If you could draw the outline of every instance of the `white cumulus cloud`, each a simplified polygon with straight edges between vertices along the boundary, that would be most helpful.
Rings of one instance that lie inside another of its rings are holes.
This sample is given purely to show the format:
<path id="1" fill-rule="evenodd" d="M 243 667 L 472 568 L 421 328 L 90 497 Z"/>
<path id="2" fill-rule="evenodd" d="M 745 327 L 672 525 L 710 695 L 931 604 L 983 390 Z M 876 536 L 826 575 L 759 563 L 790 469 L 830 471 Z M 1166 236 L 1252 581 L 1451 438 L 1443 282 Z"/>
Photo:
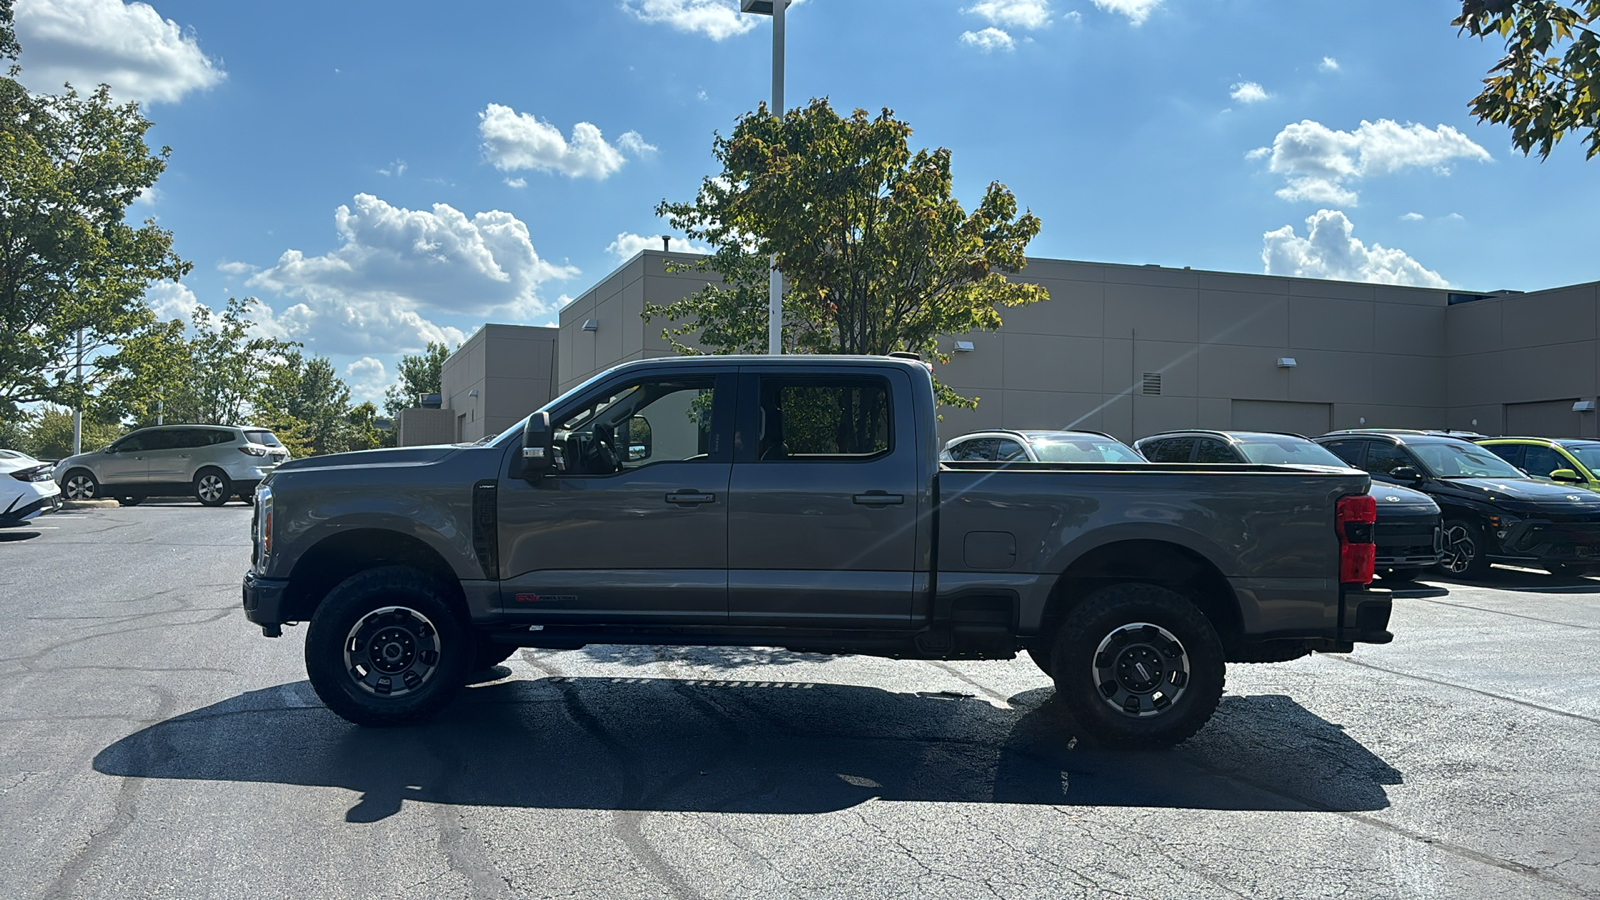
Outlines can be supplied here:
<path id="1" fill-rule="evenodd" d="M 1318 66 L 1323 71 L 1340 71 L 1340 65 L 1334 57 L 1324 56 Z"/>
<path id="2" fill-rule="evenodd" d="M 619 262 L 627 261 L 642 250 L 661 250 L 662 246 L 660 235 L 644 235 L 625 232 L 618 234 L 615 240 L 608 245 L 606 250 L 615 256 Z M 682 237 L 674 236 L 670 248 L 676 252 L 710 254 L 710 248 L 695 244 Z"/>
<path id="3" fill-rule="evenodd" d="M 1142 25 L 1154 10 L 1162 4 L 1163 0 L 1093 0 L 1094 5 L 1103 10 L 1125 16 L 1134 25 Z"/>
<path id="4" fill-rule="evenodd" d="M 526 178 L 520 177 L 510 177 L 503 179 L 503 183 L 514 189 L 521 189 L 527 186 Z"/>
<path id="5" fill-rule="evenodd" d="M 1415 212 L 1409 212 L 1400 216 L 1400 221 L 1419 221 L 1425 218 L 1424 216 Z"/>
<path id="6" fill-rule="evenodd" d="M 757 16 L 741 14 L 736 0 L 647 0 L 623 0 L 621 7 L 643 22 L 668 25 L 676 30 L 688 33 L 698 33 L 717 41 L 745 33 L 755 28 Z"/>
<path id="7" fill-rule="evenodd" d="M 146 289 L 144 300 L 160 321 L 181 320 L 187 323 L 191 321 L 193 310 L 199 303 L 198 298 L 188 287 L 176 282 L 164 280 L 154 282 Z"/>
<path id="8" fill-rule="evenodd" d="M 86 90 L 105 82 L 119 99 L 152 102 L 175 102 L 191 91 L 210 88 L 226 78 L 222 67 L 202 52 L 194 33 L 161 16 L 147 3 L 118 0 L 18 0 L 14 9 L 16 34 L 22 46 L 23 83 L 35 90 L 54 92 L 65 82 Z"/>
<path id="9" fill-rule="evenodd" d="M 350 388 L 352 400 L 357 403 L 365 401 L 373 403 L 381 408 L 385 390 L 388 386 L 388 377 L 385 365 L 381 360 L 370 356 L 364 356 L 345 367 L 343 378 Z"/>
<path id="10" fill-rule="evenodd" d="M 1006 31 L 993 27 L 987 27 L 976 32 L 972 31 L 966 31 L 961 34 L 960 39 L 965 44 L 976 47 L 986 52 L 992 52 L 997 50 L 1010 51 L 1014 49 L 1014 40 Z"/>
<path id="11" fill-rule="evenodd" d="M 297 299 L 298 303 L 271 319 L 284 335 L 313 342 L 321 352 L 414 351 L 429 341 L 459 342 L 464 336 L 459 329 L 435 324 L 429 316 L 464 316 L 522 321 L 548 313 L 556 307 L 540 296 L 539 284 L 578 275 L 578 269 L 543 261 L 532 246 L 527 225 L 510 213 L 493 210 L 469 216 L 441 202 L 426 211 L 396 207 L 370 194 L 357 194 L 351 205 L 337 207 L 334 220 L 341 246 L 327 253 L 310 257 L 297 249 L 286 250 L 274 265 L 250 277 L 249 285 Z"/>
<path id="12" fill-rule="evenodd" d="M 1259 83 L 1251 82 L 1239 82 L 1230 87 L 1230 97 L 1236 101 L 1248 104 L 1266 100 L 1270 96 Z"/>
<path id="13" fill-rule="evenodd" d="M 599 128 L 588 122 L 579 122 L 572 128 L 572 140 L 568 141 L 557 127 L 528 113 L 520 113 L 509 107 L 491 102 L 480 115 L 479 133 L 482 140 L 482 149 L 489 162 L 502 171 L 529 169 L 560 173 L 572 178 L 585 177 L 604 179 L 622 167 L 625 162 L 624 151 L 636 157 L 654 152 L 656 148 L 635 131 L 624 133 L 615 147 L 605 140 Z"/>
<path id="14" fill-rule="evenodd" d="M 1262 256 L 1266 274 L 1273 275 L 1443 288 L 1450 285 L 1441 275 L 1425 267 L 1402 250 L 1383 247 L 1375 243 L 1369 246 L 1353 236 L 1353 225 L 1342 211 L 1323 209 L 1306 219 L 1308 229 L 1305 237 L 1298 236 L 1291 224 L 1264 234 Z"/>
<path id="15" fill-rule="evenodd" d="M 1400 124 L 1384 118 L 1374 122 L 1362 121 L 1354 132 L 1335 130 L 1309 119 L 1283 127 L 1269 148 L 1259 148 L 1246 156 L 1252 159 L 1269 158 L 1269 171 L 1284 175 L 1288 184 L 1276 193 L 1282 199 L 1351 206 L 1357 204 L 1357 193 L 1345 183 L 1376 175 L 1392 174 L 1409 168 L 1430 167 L 1438 174 L 1449 175 L 1448 162 L 1459 159 L 1479 162 L 1491 160 L 1490 154 L 1459 131 L 1445 124 L 1433 129 L 1417 123 Z"/>
<path id="16" fill-rule="evenodd" d="M 1029 29 L 1038 29 L 1046 26 L 1051 22 L 1052 12 L 1049 0 L 980 0 L 962 11 L 981 16 L 993 25 Z"/>

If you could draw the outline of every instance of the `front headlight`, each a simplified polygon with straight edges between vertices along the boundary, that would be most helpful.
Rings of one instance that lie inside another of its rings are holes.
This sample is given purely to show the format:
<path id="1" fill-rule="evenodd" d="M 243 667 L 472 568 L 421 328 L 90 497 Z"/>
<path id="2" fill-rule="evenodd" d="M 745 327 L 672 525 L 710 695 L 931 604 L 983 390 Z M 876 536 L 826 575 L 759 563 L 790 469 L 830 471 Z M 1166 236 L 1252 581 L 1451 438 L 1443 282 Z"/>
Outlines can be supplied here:
<path id="1" fill-rule="evenodd" d="M 252 524 L 255 568 L 258 574 L 266 571 L 273 546 L 273 497 L 271 488 L 261 484 L 255 490 L 255 513 Z"/>

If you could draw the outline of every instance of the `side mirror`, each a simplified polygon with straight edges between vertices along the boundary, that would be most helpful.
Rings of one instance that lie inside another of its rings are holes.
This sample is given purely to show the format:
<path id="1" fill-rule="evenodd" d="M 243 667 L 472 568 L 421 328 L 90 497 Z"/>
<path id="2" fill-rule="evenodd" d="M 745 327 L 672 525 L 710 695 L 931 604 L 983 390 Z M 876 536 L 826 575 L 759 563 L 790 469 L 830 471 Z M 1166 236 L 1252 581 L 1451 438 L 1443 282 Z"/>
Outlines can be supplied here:
<path id="1" fill-rule="evenodd" d="M 653 437 L 651 425 L 645 417 L 640 415 L 635 415 L 630 417 L 628 424 L 627 441 L 627 460 L 631 462 L 641 461 L 649 458 L 653 451 Z"/>
<path id="2" fill-rule="evenodd" d="M 1566 468 L 1561 468 L 1550 472 L 1548 476 L 1551 480 L 1558 482 L 1577 484 L 1583 483 L 1584 479 L 1574 470 Z"/>
<path id="3" fill-rule="evenodd" d="M 554 461 L 553 432 L 550 426 L 548 411 L 539 411 L 530 415 L 524 426 L 522 439 L 521 458 L 521 477 L 531 482 L 540 479 L 554 469 Z"/>
<path id="4" fill-rule="evenodd" d="M 1423 475 L 1417 468 L 1410 466 L 1401 466 L 1392 470 L 1388 475 L 1392 478 L 1403 483 L 1415 483 L 1419 482 L 1423 479 Z"/>

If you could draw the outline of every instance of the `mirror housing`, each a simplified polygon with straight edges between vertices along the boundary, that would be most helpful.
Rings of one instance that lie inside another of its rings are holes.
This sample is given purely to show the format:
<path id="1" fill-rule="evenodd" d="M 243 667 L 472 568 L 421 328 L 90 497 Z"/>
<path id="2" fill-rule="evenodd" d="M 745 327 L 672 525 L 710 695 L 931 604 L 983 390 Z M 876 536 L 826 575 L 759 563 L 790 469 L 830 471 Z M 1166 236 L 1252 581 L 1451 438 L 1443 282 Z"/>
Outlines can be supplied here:
<path id="1" fill-rule="evenodd" d="M 549 423 L 549 412 L 540 410 L 530 415 L 524 425 L 520 455 L 521 477 L 531 482 L 539 480 L 555 468 L 553 439 L 554 435 Z"/>
<path id="2" fill-rule="evenodd" d="M 1422 481 L 1423 477 L 1421 471 L 1414 467 L 1410 466 L 1398 466 L 1389 473 L 1390 477 L 1403 483 L 1412 484 Z"/>
<path id="3" fill-rule="evenodd" d="M 1585 481 L 1575 470 L 1567 468 L 1560 468 L 1549 473 L 1548 477 L 1552 480 L 1557 482 L 1577 484 L 1581 484 Z"/>
<path id="4" fill-rule="evenodd" d="M 630 462 L 638 462 L 649 458 L 653 452 L 653 435 L 651 426 L 647 418 L 641 415 L 632 415 L 628 421 L 627 437 L 626 444 L 627 448 L 626 459 Z"/>

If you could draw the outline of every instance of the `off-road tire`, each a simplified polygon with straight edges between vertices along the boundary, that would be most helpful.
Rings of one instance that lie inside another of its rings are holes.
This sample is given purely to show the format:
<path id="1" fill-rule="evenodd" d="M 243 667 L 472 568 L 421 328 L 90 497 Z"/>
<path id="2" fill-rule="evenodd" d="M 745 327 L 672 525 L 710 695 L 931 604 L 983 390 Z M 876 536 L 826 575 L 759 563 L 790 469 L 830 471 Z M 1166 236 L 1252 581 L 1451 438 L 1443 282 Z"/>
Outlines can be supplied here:
<path id="1" fill-rule="evenodd" d="M 1219 703 L 1225 682 L 1224 650 L 1214 627 L 1191 601 L 1164 587 L 1140 583 L 1125 583 L 1102 588 L 1090 595 L 1063 618 L 1050 656 L 1058 698 L 1092 741 L 1106 746 L 1137 749 L 1153 749 L 1176 745 L 1196 733 L 1209 719 Z M 1145 707 L 1136 713 L 1126 710 L 1129 702 Z"/>
<path id="2" fill-rule="evenodd" d="M 219 507 L 225 504 L 233 493 L 232 481 L 225 472 L 216 468 L 205 468 L 196 473 L 193 483 L 193 496 L 203 505 L 209 507 Z"/>
<path id="3" fill-rule="evenodd" d="M 450 587 L 432 575 L 410 567 L 392 566 L 365 570 L 341 582 L 324 599 L 311 618 L 305 645 L 306 668 L 312 687 L 331 711 L 355 724 L 372 728 L 421 723 L 443 710 L 463 684 L 477 650 L 459 601 Z M 346 660 L 379 653 L 378 645 L 388 631 L 405 631 L 399 642 L 425 648 L 416 655 L 417 663 L 400 674 L 410 673 L 426 661 L 425 653 L 434 653 L 434 661 L 421 669 L 419 686 L 381 696 L 359 679 L 360 671 Z M 392 607 L 407 611 L 392 626 L 383 624 L 393 613 L 374 614 Z M 383 626 L 365 646 L 355 647 L 360 635 L 375 626 Z"/>
<path id="4" fill-rule="evenodd" d="M 1037 644 L 1026 647 L 1026 652 L 1029 657 L 1045 675 L 1053 678 L 1053 664 L 1049 650 L 1043 644 Z"/>

